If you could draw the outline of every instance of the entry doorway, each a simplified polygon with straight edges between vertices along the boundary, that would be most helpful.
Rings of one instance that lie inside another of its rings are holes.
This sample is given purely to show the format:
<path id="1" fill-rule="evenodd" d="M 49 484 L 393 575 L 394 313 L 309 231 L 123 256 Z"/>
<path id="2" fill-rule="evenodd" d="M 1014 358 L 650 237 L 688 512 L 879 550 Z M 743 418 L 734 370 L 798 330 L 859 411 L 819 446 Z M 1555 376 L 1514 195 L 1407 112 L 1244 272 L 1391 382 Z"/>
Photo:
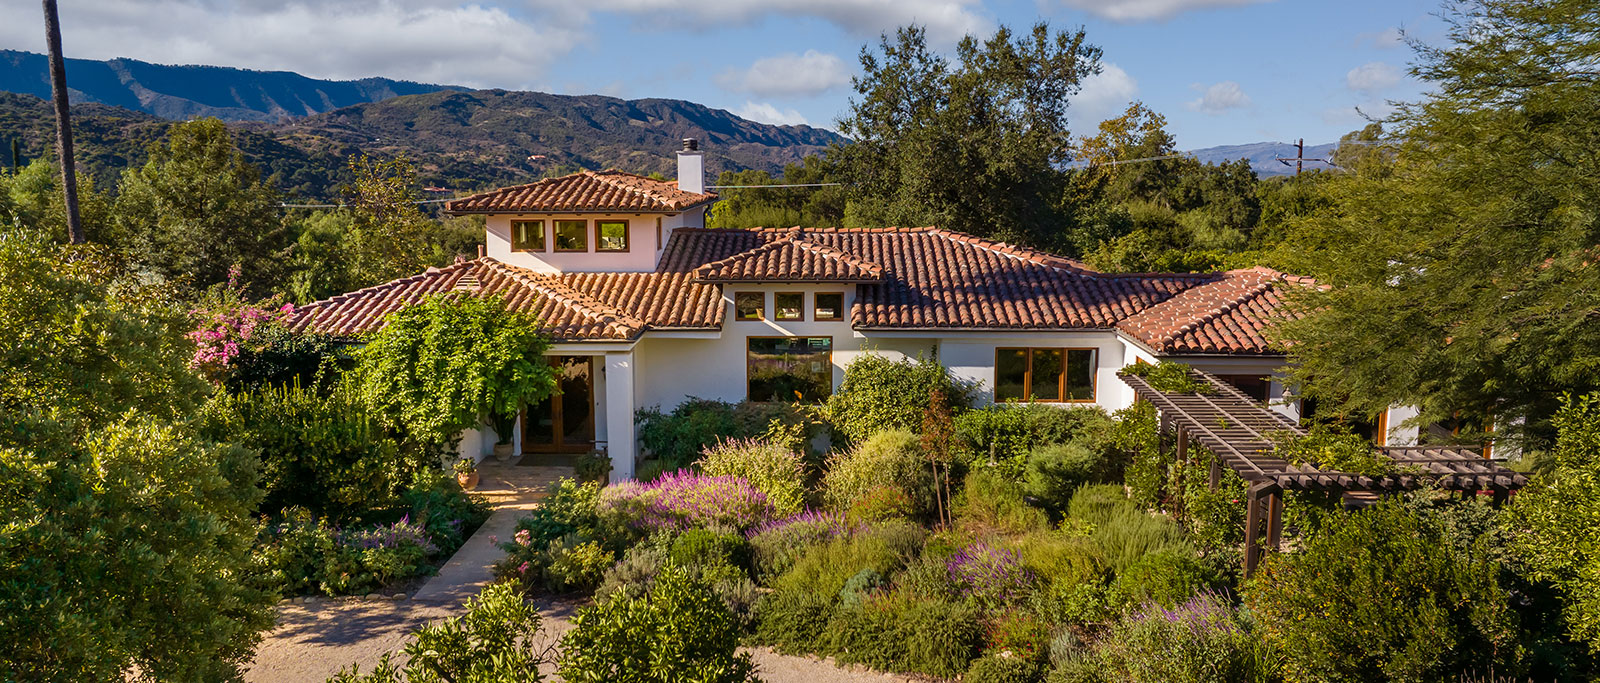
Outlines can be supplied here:
<path id="1" fill-rule="evenodd" d="M 524 414 L 523 435 L 523 452 L 528 453 L 586 453 L 594 448 L 595 438 L 593 356 L 548 356 L 547 360 L 556 373 L 557 385 L 551 396 L 529 407 Z"/>

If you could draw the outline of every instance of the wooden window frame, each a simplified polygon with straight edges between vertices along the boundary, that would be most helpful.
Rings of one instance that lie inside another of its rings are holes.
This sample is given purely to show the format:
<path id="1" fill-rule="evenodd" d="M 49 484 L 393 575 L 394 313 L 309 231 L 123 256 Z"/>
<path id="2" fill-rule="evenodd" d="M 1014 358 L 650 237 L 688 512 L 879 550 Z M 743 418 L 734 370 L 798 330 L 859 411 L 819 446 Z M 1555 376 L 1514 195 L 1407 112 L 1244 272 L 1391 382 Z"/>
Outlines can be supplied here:
<path id="1" fill-rule="evenodd" d="M 745 291 L 743 292 L 733 292 L 732 303 L 735 321 L 763 321 L 767 320 L 766 314 L 767 300 L 767 292 L 756 292 Z M 747 317 L 742 314 L 739 309 L 739 298 L 742 296 L 761 296 L 761 304 L 759 313 L 754 317 Z"/>
<path id="2" fill-rule="evenodd" d="M 1027 367 L 1024 373 L 1024 399 L 1015 399 L 1020 403 L 1065 404 L 1080 404 L 1097 403 L 1099 383 L 1097 374 L 1098 348 L 1094 347 L 996 347 L 994 351 L 994 362 L 992 366 L 995 376 L 995 402 L 1000 402 L 998 395 L 1000 355 L 1008 351 L 1026 351 Z M 1033 398 L 1033 376 L 1034 354 L 1036 350 L 1058 351 L 1062 352 L 1062 366 L 1057 395 L 1063 398 L 1053 400 Z M 1091 396 L 1086 399 L 1075 399 L 1067 398 L 1069 394 L 1067 383 L 1070 351 L 1089 351 L 1092 359 L 1090 375 L 1091 383 Z"/>
<path id="3" fill-rule="evenodd" d="M 589 236 L 589 221 L 585 219 L 551 219 L 551 248 L 554 253 L 590 253 Z M 585 241 L 584 247 L 577 249 L 564 249 L 559 247 L 559 240 L 560 236 L 558 223 L 580 223 L 584 226 L 580 233 Z"/>
<path id="4" fill-rule="evenodd" d="M 829 321 L 840 321 L 844 319 L 844 314 L 843 307 L 845 298 L 843 292 L 814 292 L 812 299 L 813 320 L 818 322 Z M 824 317 L 817 313 L 818 307 L 816 297 L 824 295 L 834 295 L 839 297 L 839 306 L 835 308 L 835 315 L 828 317 Z"/>
<path id="5" fill-rule="evenodd" d="M 631 223 L 626 219 L 610 219 L 606 220 L 593 220 L 594 248 L 595 253 L 628 253 L 631 248 Z M 623 229 L 622 248 L 618 249 L 612 249 L 602 248 L 601 230 L 603 225 L 620 223 Z"/>
<path id="6" fill-rule="evenodd" d="M 804 292 L 774 292 L 773 301 L 773 320 L 780 322 L 806 322 L 806 297 Z M 792 295 L 799 297 L 799 303 L 796 308 L 798 312 L 797 316 L 793 317 L 782 317 L 778 302 L 779 296 Z"/>
<path id="7" fill-rule="evenodd" d="M 511 251 L 519 253 L 543 253 L 547 251 L 550 245 L 548 227 L 544 219 L 511 219 L 510 224 L 510 239 Z M 537 223 L 539 227 L 539 248 L 535 249 L 517 248 L 516 243 L 517 227 L 518 223 Z"/>
<path id="8" fill-rule="evenodd" d="M 749 348 L 751 340 L 768 339 L 806 339 L 825 338 L 829 340 L 829 354 L 828 384 L 830 397 L 833 389 L 833 353 L 835 349 L 835 339 L 833 335 L 750 335 L 745 337 L 745 382 L 746 400 L 752 403 L 782 403 L 786 401 L 771 401 L 765 402 L 755 401 L 750 398 L 750 352 Z M 824 397 L 821 402 L 825 402 L 828 397 Z"/>

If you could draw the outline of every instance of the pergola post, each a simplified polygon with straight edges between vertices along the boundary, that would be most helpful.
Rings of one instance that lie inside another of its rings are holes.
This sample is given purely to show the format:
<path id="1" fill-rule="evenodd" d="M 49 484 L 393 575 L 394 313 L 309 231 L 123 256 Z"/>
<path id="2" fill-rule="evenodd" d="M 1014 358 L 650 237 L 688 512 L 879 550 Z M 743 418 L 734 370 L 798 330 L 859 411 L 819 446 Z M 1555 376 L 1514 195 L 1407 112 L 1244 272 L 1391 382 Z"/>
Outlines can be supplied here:
<path id="1" fill-rule="evenodd" d="M 1283 503 L 1282 490 L 1274 481 L 1264 481 L 1251 486 L 1246 495 L 1247 508 L 1245 535 L 1245 577 L 1250 578 L 1254 573 L 1266 550 L 1276 551 L 1281 540 Z M 1263 526 L 1265 526 L 1265 548 L 1262 542 Z"/>
<path id="2" fill-rule="evenodd" d="M 1214 454 L 1211 464 L 1209 476 L 1209 486 L 1211 491 L 1214 492 L 1219 488 L 1221 475 L 1222 474 L 1221 467 L 1220 458 Z"/>
<path id="3" fill-rule="evenodd" d="M 1253 491 L 1249 491 L 1246 497 L 1247 510 L 1245 526 L 1244 571 L 1247 579 L 1252 576 L 1259 561 L 1260 550 L 1259 537 L 1261 516 L 1260 501 Z"/>
<path id="4" fill-rule="evenodd" d="M 1266 498 L 1266 523 L 1267 527 L 1266 544 L 1266 551 L 1277 552 L 1280 546 L 1282 530 L 1282 519 L 1284 503 L 1282 491 L 1275 491 Z"/>

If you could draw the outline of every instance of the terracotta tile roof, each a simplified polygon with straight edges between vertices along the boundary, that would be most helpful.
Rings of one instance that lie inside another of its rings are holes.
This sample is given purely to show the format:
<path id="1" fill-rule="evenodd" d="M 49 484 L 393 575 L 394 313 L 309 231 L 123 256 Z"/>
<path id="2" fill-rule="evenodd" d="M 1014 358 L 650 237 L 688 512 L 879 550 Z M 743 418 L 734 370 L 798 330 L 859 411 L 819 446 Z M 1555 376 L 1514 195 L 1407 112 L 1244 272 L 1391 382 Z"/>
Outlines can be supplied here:
<path id="1" fill-rule="evenodd" d="M 544 331 L 557 341 L 632 339 L 647 327 L 662 329 L 716 329 L 720 324 L 723 304 L 716 286 L 695 283 L 687 274 L 663 275 L 652 273 L 540 273 L 487 258 L 476 259 L 299 307 L 290 322 L 292 330 L 311 330 L 348 337 L 359 336 L 380 328 L 389 314 L 431 295 L 452 292 L 502 296 L 510 308 L 535 314 L 545 323 Z M 652 318 L 642 319 L 629 309 L 648 310 Z"/>
<path id="2" fill-rule="evenodd" d="M 1265 321 L 1285 310 L 1279 289 L 1288 283 L 1309 282 L 1262 268 L 1218 274 L 1098 274 L 1071 260 L 933 228 L 844 229 L 681 229 L 674 230 L 654 273 L 589 272 L 540 273 L 484 257 L 307 305 L 295 312 L 293 328 L 356 336 L 379 328 L 385 316 L 430 294 L 455 291 L 502 295 L 511 307 L 539 315 L 552 337 L 560 341 L 632 339 L 650 329 L 720 330 L 724 313 L 720 281 L 856 282 L 857 294 L 850 319 L 854 329 L 933 329 L 1022 330 L 1119 329 L 1160 353 L 1275 354 L 1259 333 Z"/>
<path id="3" fill-rule="evenodd" d="M 695 193 L 679 190 L 675 182 L 661 181 L 616 170 L 586 171 L 556 178 L 548 178 L 533 183 L 499 189 L 449 201 L 445 210 L 454 214 L 574 211 L 678 212 L 717 199 L 715 193 Z"/>
<path id="4" fill-rule="evenodd" d="M 1289 275 L 1264 267 L 1248 269 L 1231 271 L 1215 276 L 1212 281 L 1189 289 L 1163 302 L 1150 307 L 1118 323 L 1117 327 L 1160 354 L 1282 355 L 1283 351 L 1273 345 L 1260 333 L 1273 319 L 1294 314 L 1282 297 L 1285 286 L 1314 286 L 1312 279 Z"/>
<path id="5" fill-rule="evenodd" d="M 700 266 L 693 271 L 697 280 L 705 282 L 773 282 L 792 283 L 801 282 L 866 283 L 882 281 L 884 268 L 879 264 L 863 260 L 837 249 L 805 239 L 799 230 L 792 230 L 792 234 L 720 260 Z"/>
<path id="6" fill-rule="evenodd" d="M 860 284 L 851 320 L 857 329 L 1056 329 L 1104 327 L 1205 280 L 1203 276 L 1183 275 L 1122 276 L 1094 273 L 1075 261 L 935 228 L 846 229 L 840 228 L 738 230 L 677 229 L 663 253 L 658 272 L 681 272 L 720 262 L 780 240 L 801 240 L 839 251 L 883 269 L 882 282 Z"/>

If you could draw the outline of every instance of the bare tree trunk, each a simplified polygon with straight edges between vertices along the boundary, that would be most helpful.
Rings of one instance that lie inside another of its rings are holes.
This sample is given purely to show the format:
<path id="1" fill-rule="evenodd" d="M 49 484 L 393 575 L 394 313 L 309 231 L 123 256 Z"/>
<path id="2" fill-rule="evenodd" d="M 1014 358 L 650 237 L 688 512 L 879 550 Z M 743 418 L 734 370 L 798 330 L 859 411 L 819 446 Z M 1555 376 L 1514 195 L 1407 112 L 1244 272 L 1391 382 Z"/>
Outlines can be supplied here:
<path id="1" fill-rule="evenodd" d="M 69 243 L 80 244 L 87 242 L 79 214 L 68 95 L 57 8 L 55 0 L 43 0 L 43 4 L 53 101 L 57 123 L 57 153 L 62 175 L 62 182 L 68 225 Z"/>

